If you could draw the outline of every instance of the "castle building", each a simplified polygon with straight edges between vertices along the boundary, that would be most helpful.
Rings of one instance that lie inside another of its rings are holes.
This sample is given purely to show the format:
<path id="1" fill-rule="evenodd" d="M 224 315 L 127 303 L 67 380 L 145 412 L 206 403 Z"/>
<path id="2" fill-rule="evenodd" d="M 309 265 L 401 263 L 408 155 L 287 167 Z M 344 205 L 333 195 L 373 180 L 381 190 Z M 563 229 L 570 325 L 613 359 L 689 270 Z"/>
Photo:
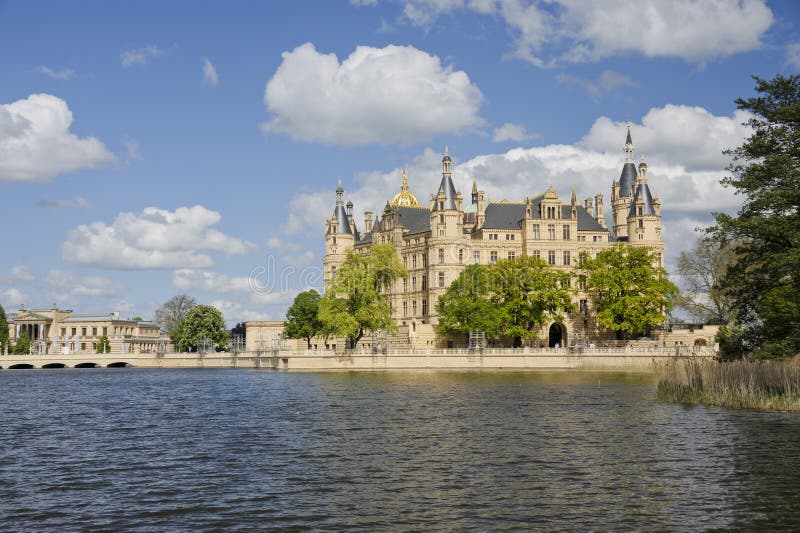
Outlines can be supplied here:
<path id="1" fill-rule="evenodd" d="M 326 290 L 350 248 L 367 252 L 373 244 L 392 243 L 409 272 L 408 279 L 398 280 L 388 296 L 402 343 L 415 347 L 426 346 L 450 347 L 464 345 L 465 339 L 437 335 L 436 301 L 467 265 L 493 263 L 522 256 L 539 257 L 555 268 L 573 271 L 582 252 L 595 256 L 600 251 L 620 242 L 654 249 L 659 266 L 663 266 L 664 245 L 661 236 L 661 208 L 659 198 L 650 191 L 644 155 L 637 168 L 633 158 L 634 149 L 629 125 L 624 149 L 625 159 L 619 179 L 612 180 L 610 226 L 607 222 L 603 194 L 596 194 L 579 202 L 574 189 L 569 201 L 562 201 L 552 187 L 520 201 L 489 201 L 474 179 L 468 204 L 456 189 L 452 179 L 450 155 L 445 147 L 440 187 L 424 207 L 410 190 L 407 176 L 403 170 L 401 189 L 376 217 L 370 210 L 364 213 L 364 230 L 360 231 L 354 219 L 352 202 L 344 203 L 344 190 L 339 182 L 333 216 L 325 222 L 324 282 Z M 560 346 L 603 339 L 604 332 L 598 327 L 588 296 L 576 286 L 575 310 L 562 321 L 545 325 L 537 335 L 541 345 Z"/>

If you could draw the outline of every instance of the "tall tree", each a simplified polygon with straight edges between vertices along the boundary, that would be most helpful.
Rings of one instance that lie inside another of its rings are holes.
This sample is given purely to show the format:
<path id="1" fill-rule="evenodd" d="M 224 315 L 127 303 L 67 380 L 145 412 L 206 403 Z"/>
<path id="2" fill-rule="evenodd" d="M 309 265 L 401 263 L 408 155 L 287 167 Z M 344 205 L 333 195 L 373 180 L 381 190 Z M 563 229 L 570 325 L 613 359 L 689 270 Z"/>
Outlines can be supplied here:
<path id="1" fill-rule="evenodd" d="M 200 339 L 206 338 L 215 346 L 224 346 L 230 340 L 223 315 L 218 309 L 209 305 L 194 305 L 181 320 L 174 334 L 175 344 L 179 351 L 197 351 Z"/>
<path id="2" fill-rule="evenodd" d="M 730 290 L 723 285 L 728 268 L 735 263 L 736 255 L 731 243 L 722 244 L 706 236 L 697 239 L 691 250 L 682 251 L 677 262 L 677 272 L 683 279 L 686 289 L 675 302 L 677 306 L 686 310 L 699 320 L 706 323 L 717 323 L 728 324 L 735 318 L 734 303 Z"/>
<path id="3" fill-rule="evenodd" d="M 5 311 L 2 305 L 0 305 L 0 353 L 3 347 L 8 343 L 9 337 L 9 328 Z"/>
<path id="4" fill-rule="evenodd" d="M 727 338 L 744 335 L 750 338 L 729 344 L 750 347 L 753 354 L 760 357 L 778 357 L 794 355 L 800 351 L 800 232 L 800 75 L 778 76 L 768 81 L 755 77 L 757 96 L 736 100 L 737 107 L 753 114 L 747 123 L 753 130 L 752 135 L 740 146 L 730 151 L 735 160 L 729 168 L 731 175 L 723 179 L 722 183 L 744 197 L 744 204 L 735 216 L 722 213 L 715 214 L 716 225 L 710 232 L 722 242 L 733 242 L 737 259 L 727 273 L 725 286 L 732 294 L 738 309 L 736 331 L 726 331 Z"/>
<path id="5" fill-rule="evenodd" d="M 297 295 L 293 303 L 287 311 L 284 331 L 287 337 L 293 339 L 305 339 L 309 350 L 311 347 L 311 339 L 322 331 L 322 324 L 319 318 L 319 304 L 321 297 L 316 290 L 311 289 Z"/>
<path id="6" fill-rule="evenodd" d="M 13 353 L 18 355 L 22 355 L 29 354 L 30 350 L 31 340 L 27 332 L 23 331 L 19 336 L 16 341 L 13 347 Z"/>
<path id="7" fill-rule="evenodd" d="M 173 336 L 179 324 L 189 310 L 193 308 L 196 304 L 195 299 L 185 294 L 181 294 L 173 297 L 162 305 L 155 313 L 155 322 L 160 325 L 168 335 Z"/>
<path id="8" fill-rule="evenodd" d="M 486 265 L 473 264 L 466 267 L 450 285 L 442 296 L 437 301 L 436 308 L 439 319 L 438 331 L 443 334 L 466 334 L 476 331 L 483 332 L 489 337 L 496 337 L 501 334 L 504 326 L 508 321 L 504 311 L 493 298 L 493 290 L 494 286 L 491 269 Z"/>
<path id="9" fill-rule="evenodd" d="M 587 291 L 591 296 L 597 310 L 597 317 L 600 324 L 617 333 L 618 338 L 628 337 L 647 333 L 649 329 L 664 323 L 667 314 L 678 294 L 678 288 L 669 281 L 663 268 L 655 267 L 656 257 L 649 249 L 619 244 L 597 253 L 596 259 L 590 258 L 586 252 L 581 254 L 579 265 L 586 282 Z"/>
<path id="10" fill-rule="evenodd" d="M 110 341 L 107 336 L 103 335 L 99 339 L 97 343 L 96 350 L 97 354 L 109 353 L 111 349 Z"/>
<path id="11" fill-rule="evenodd" d="M 324 334 L 332 334 L 347 337 L 350 346 L 355 346 L 367 331 L 387 330 L 392 331 L 396 328 L 391 318 L 391 309 L 384 292 L 390 288 L 398 278 L 406 278 L 409 273 L 397 256 L 393 244 L 374 245 L 366 255 L 351 249 L 343 263 L 339 266 L 328 290 L 319 305 L 319 316 Z"/>
<path id="12" fill-rule="evenodd" d="M 574 307 L 570 285 L 570 274 L 550 267 L 541 259 L 529 255 L 509 260 L 501 260 L 492 267 L 495 271 L 495 298 L 508 320 L 504 328 L 504 334 L 512 338 L 514 347 L 522 346 L 522 339 L 536 338 L 536 330 L 547 322 L 563 320 L 563 312 L 572 311 Z"/>

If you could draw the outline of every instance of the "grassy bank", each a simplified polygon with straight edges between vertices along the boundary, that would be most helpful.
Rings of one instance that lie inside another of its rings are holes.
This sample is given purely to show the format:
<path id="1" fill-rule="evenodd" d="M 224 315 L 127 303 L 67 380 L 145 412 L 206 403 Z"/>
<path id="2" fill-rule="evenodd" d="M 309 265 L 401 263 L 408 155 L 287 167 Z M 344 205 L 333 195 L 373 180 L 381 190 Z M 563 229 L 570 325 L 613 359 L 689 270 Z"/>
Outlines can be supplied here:
<path id="1" fill-rule="evenodd" d="M 712 360 L 702 360 L 688 358 L 675 360 L 657 365 L 658 388 L 657 397 L 661 400 L 693 405 L 714 405 L 732 408 L 788 411 L 800 413 L 800 361 L 795 360 L 783 361 L 766 360 L 762 361 L 749 361 L 745 360 L 723 363 Z"/>

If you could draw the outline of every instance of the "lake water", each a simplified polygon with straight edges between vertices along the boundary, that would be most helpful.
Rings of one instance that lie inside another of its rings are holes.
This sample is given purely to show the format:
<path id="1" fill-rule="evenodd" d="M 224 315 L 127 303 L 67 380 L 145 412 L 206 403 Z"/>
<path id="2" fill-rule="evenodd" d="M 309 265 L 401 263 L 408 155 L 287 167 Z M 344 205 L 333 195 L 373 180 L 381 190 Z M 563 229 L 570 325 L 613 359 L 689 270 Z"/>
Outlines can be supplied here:
<path id="1" fill-rule="evenodd" d="M 350 373 L 285 373 L 251 370 L 85 370 L 0 371 L 0 530 L 287 530 L 597 530 L 800 529 L 800 416 L 686 407 L 654 402 L 655 386 L 647 376 L 578 373 L 432 372 Z"/>

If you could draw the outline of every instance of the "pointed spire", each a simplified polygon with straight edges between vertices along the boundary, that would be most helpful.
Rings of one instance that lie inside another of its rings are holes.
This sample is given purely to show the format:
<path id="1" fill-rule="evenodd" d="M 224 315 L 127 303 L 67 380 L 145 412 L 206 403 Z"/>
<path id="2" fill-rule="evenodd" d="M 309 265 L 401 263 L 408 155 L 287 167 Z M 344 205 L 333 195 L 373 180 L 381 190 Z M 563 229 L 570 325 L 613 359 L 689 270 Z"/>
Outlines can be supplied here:
<path id="1" fill-rule="evenodd" d="M 343 205 L 343 196 L 344 190 L 342 186 L 342 182 L 341 177 L 339 177 L 338 184 L 336 191 L 337 198 L 336 203 L 338 205 Z"/>
<path id="2" fill-rule="evenodd" d="M 631 123 L 632 122 L 628 121 L 627 126 L 627 132 L 626 141 L 624 147 L 624 151 L 626 155 L 625 162 L 628 163 L 633 163 L 633 159 L 634 147 L 631 136 L 630 127 L 631 129 Z"/>
<path id="3" fill-rule="evenodd" d="M 576 194 L 576 190 L 574 186 L 572 189 L 571 203 L 573 207 L 574 206 L 577 204 Z"/>
<path id="4" fill-rule="evenodd" d="M 476 178 L 473 178 L 472 193 L 473 195 L 477 195 L 478 191 Z"/>
<path id="5" fill-rule="evenodd" d="M 402 169 L 402 176 L 401 191 L 408 191 L 409 188 L 407 174 L 405 170 L 406 169 Z"/>

